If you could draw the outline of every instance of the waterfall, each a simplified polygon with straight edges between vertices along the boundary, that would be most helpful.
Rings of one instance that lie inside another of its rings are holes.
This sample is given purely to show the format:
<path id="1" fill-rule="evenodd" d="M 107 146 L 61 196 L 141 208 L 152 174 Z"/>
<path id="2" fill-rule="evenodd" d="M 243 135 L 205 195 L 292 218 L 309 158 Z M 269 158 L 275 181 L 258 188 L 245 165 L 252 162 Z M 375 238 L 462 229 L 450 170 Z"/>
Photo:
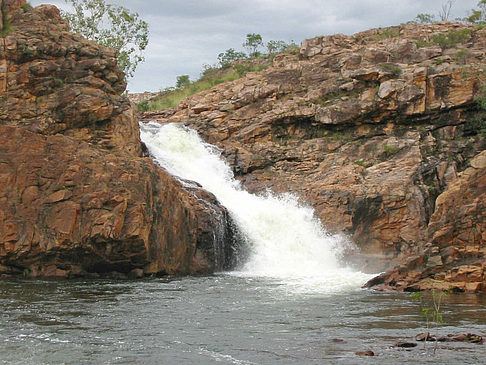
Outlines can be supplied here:
<path id="1" fill-rule="evenodd" d="M 170 173 L 182 179 L 187 184 L 187 180 L 196 182 L 215 195 L 220 202 L 227 208 L 248 246 L 248 257 L 235 274 L 248 276 L 276 278 L 291 284 L 312 286 L 335 290 L 358 287 L 371 277 L 343 266 L 338 262 L 342 249 L 349 243 L 343 236 L 328 234 L 315 216 L 312 208 L 301 205 L 296 197 L 290 194 L 275 194 L 269 191 L 262 195 L 249 194 L 234 177 L 231 169 L 221 157 L 221 153 L 216 147 L 204 142 L 195 131 L 178 124 L 169 124 L 161 125 L 155 122 L 141 123 L 141 137 L 155 161 Z"/>

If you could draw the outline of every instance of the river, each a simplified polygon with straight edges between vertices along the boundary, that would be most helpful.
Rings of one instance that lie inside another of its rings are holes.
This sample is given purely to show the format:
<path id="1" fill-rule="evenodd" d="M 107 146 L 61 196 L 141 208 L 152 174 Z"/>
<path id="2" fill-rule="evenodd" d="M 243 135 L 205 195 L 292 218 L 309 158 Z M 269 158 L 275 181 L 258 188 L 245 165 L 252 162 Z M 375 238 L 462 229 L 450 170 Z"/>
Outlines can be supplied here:
<path id="1" fill-rule="evenodd" d="M 132 281 L 51 281 L 9 280 L 0 282 L 0 364 L 276 364 L 481 364 L 485 363 L 486 345 L 459 343 L 441 343 L 434 357 L 431 343 L 424 351 L 422 345 L 408 350 L 394 347 L 398 341 L 411 341 L 416 334 L 423 331 L 426 325 L 420 314 L 420 305 L 407 294 L 379 293 L 358 289 L 335 293 L 297 293 L 282 280 L 244 277 L 226 274 L 212 276 Z M 471 332 L 486 335 L 486 296 L 452 294 L 444 299 L 443 315 L 445 323 L 436 332 L 440 334 Z M 356 357 L 355 351 L 373 350 L 375 357 Z"/>

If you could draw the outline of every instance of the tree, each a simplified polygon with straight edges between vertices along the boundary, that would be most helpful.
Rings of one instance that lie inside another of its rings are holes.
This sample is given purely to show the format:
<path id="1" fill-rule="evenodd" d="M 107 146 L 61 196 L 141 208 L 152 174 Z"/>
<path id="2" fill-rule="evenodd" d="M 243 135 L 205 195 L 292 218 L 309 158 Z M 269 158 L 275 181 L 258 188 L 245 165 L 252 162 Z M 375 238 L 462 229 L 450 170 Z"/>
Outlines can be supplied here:
<path id="1" fill-rule="evenodd" d="M 477 24 L 486 22 L 486 0 L 480 0 L 477 5 L 480 9 L 472 9 L 470 15 L 464 19 L 462 19 L 468 22 Z"/>
<path id="2" fill-rule="evenodd" d="M 419 14 L 418 14 L 415 19 L 415 23 L 420 24 L 427 24 L 434 23 L 435 21 L 435 16 L 431 14 L 423 13 Z"/>
<path id="3" fill-rule="evenodd" d="M 464 18 L 463 20 L 467 22 L 475 24 L 480 23 L 482 22 L 483 14 L 480 10 L 473 9 L 468 17 Z"/>
<path id="4" fill-rule="evenodd" d="M 267 49 L 269 54 L 273 54 L 282 52 L 288 48 L 289 46 L 285 41 L 279 40 L 278 41 L 274 40 L 269 40 L 271 41 L 267 42 Z"/>
<path id="5" fill-rule="evenodd" d="M 450 16 L 451 10 L 455 2 L 455 0 L 448 0 L 441 6 L 441 10 L 439 12 L 439 16 L 441 20 L 442 21 L 446 21 L 448 20 Z"/>
<path id="6" fill-rule="evenodd" d="M 101 44 L 115 49 L 119 52 L 118 59 L 118 65 L 125 72 L 126 78 L 132 77 L 139 63 L 144 61 L 143 53 L 148 43 L 148 25 L 145 21 L 141 20 L 138 14 L 130 12 L 127 8 L 105 3 L 105 0 L 65 0 L 65 2 L 72 5 L 74 12 L 72 13 L 63 11 L 61 15 L 69 21 L 72 31 L 80 34 L 91 40 L 95 41 Z"/>
<path id="7" fill-rule="evenodd" d="M 177 88 L 181 88 L 186 86 L 190 84 L 190 82 L 189 75 L 179 75 L 181 76 L 177 76 L 176 87 Z"/>
<path id="8" fill-rule="evenodd" d="M 219 54 L 218 57 L 218 61 L 221 67 L 225 68 L 227 67 L 233 62 L 237 60 L 246 58 L 246 54 L 245 53 L 236 51 L 232 48 L 228 49 L 224 52 Z"/>
<path id="9" fill-rule="evenodd" d="M 435 23 L 436 19 L 435 15 L 427 13 L 419 13 L 415 19 L 406 23 L 407 24 L 428 24 Z M 440 21 L 447 21 L 450 17 L 452 8 L 456 0 L 447 0 L 441 7 L 441 9 L 438 14 Z"/>
<path id="10" fill-rule="evenodd" d="M 263 46 L 263 42 L 262 38 L 260 34 L 250 33 L 252 34 L 247 34 L 245 43 L 243 43 L 243 47 L 245 47 L 248 51 L 250 57 L 257 57 L 261 54 L 258 50 L 258 48 Z"/>

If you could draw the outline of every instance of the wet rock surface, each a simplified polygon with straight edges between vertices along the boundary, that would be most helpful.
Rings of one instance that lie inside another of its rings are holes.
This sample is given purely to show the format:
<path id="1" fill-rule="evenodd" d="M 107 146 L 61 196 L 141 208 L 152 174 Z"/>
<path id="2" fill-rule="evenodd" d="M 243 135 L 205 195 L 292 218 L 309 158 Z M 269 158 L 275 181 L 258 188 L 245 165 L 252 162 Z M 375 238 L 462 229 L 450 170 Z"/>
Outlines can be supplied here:
<path id="1" fill-rule="evenodd" d="M 432 25 L 410 25 L 367 31 L 350 36 L 334 35 L 304 41 L 298 53 L 276 55 L 272 67 L 258 73 L 249 73 L 245 78 L 220 85 L 186 99 L 175 110 L 146 113 L 146 119 L 158 119 L 161 123 L 181 122 L 198 130 L 207 141 L 221 147 L 239 179 L 253 192 L 263 191 L 269 187 L 278 192 L 293 192 L 315 208 L 317 215 L 329 230 L 349 234 L 367 258 L 367 268 L 374 272 L 392 269 L 389 273 L 370 282 L 367 286 L 379 289 L 418 290 L 445 287 L 470 292 L 486 291 L 484 268 L 485 227 L 484 212 L 484 172 L 479 162 L 486 145 L 482 125 L 486 115 L 476 102 L 484 85 L 486 30 L 460 24 L 446 22 Z M 459 41 L 446 47 L 434 41 L 437 34 L 460 35 Z"/>
<path id="2" fill-rule="evenodd" d="M 183 274 L 210 273 L 223 268 L 230 253 L 223 245 L 232 241 L 232 229 L 227 212 L 211 194 L 195 187 L 188 188 L 157 166 L 148 158 L 143 158 L 138 125 L 132 105 L 121 93 L 125 90 L 124 74 L 116 66 L 116 52 L 69 32 L 69 27 L 60 17 L 57 7 L 46 5 L 33 8 L 24 5 L 25 1 L 3 1 L 3 16 L 8 16 L 11 31 L 0 42 L 0 276 L 22 275 L 32 277 L 104 277 L 137 278 L 150 274 Z"/>

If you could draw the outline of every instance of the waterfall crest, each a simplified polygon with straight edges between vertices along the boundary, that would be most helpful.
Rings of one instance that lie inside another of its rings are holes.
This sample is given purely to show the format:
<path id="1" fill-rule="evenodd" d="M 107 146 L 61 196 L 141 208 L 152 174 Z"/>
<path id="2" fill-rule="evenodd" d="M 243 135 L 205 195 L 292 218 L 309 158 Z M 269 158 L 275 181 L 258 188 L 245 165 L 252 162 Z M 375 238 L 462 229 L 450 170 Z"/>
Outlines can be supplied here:
<path id="1" fill-rule="evenodd" d="M 342 249 L 349 243 L 343 236 L 328 234 L 315 216 L 312 208 L 301 205 L 295 196 L 288 194 L 277 195 L 270 192 L 260 195 L 249 194 L 234 177 L 231 169 L 220 156 L 220 152 L 216 147 L 204 142 L 195 131 L 178 124 L 161 125 L 154 122 L 141 124 L 141 137 L 155 161 L 170 173 L 184 180 L 196 181 L 205 189 L 213 193 L 228 210 L 239 229 L 249 249 L 247 259 L 235 274 L 240 275 L 277 278 L 292 284 L 303 284 L 335 290 L 361 286 L 370 276 L 340 265 L 339 259 Z"/>

